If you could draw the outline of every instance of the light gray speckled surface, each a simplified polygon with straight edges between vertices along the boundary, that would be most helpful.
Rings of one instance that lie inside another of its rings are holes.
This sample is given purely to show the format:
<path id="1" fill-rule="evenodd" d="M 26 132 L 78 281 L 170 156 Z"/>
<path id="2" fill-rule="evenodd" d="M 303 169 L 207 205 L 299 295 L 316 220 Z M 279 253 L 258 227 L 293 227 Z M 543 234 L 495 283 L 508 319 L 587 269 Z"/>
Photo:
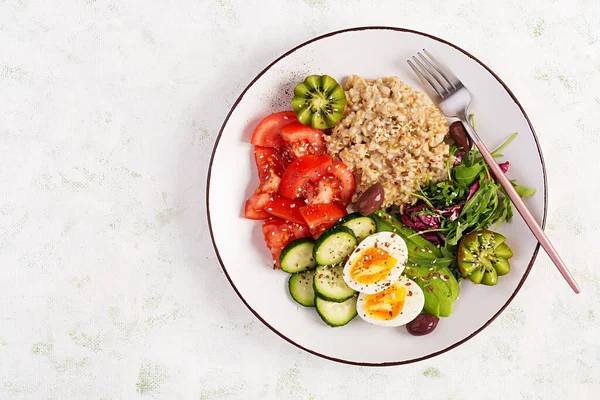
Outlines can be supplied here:
<path id="1" fill-rule="evenodd" d="M 66 1 L 0 0 L 0 399 L 130 399 L 134 398 L 247 399 L 331 399 L 378 398 L 443 399 L 596 399 L 600 390 L 600 293 L 598 183 L 592 177 L 600 147 L 600 3 L 596 1 L 342 1 L 307 0 L 271 1 L 197 0 L 180 2 L 79 0 Z M 547 230 L 582 286 L 583 294 L 575 296 L 542 253 L 520 295 L 490 327 L 463 346 L 434 359 L 403 367 L 369 369 L 335 364 L 303 352 L 280 339 L 251 315 L 227 283 L 213 252 L 206 225 L 204 191 L 209 154 L 223 118 L 245 85 L 274 58 L 298 43 L 328 31 L 359 25 L 394 25 L 426 31 L 462 46 L 493 68 L 513 90 L 526 109 L 538 133 L 547 163 L 550 197 Z"/>

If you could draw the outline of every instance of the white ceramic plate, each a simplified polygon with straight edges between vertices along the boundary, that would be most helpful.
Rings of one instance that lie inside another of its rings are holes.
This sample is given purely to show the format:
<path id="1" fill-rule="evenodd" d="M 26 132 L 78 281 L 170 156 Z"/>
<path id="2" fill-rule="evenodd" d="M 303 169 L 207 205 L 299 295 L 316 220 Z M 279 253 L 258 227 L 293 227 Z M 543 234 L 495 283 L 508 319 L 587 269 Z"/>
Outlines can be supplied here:
<path id="1" fill-rule="evenodd" d="M 546 205 L 546 181 L 542 155 L 532 127 L 524 111 L 512 93 L 491 70 L 465 51 L 443 40 L 421 33 L 397 28 L 371 27 L 352 29 L 331 33 L 302 44 L 280 57 L 256 77 L 238 98 L 224 122 L 216 142 L 209 170 L 207 189 L 208 220 L 215 249 L 225 274 L 242 300 L 261 321 L 287 341 L 311 353 L 336 361 L 362 365 L 394 365 L 412 362 L 434 356 L 460 345 L 482 330 L 502 312 L 519 290 L 533 265 L 539 246 L 520 217 L 516 215 L 511 224 L 505 224 L 498 230 L 506 235 L 515 255 L 511 260 L 512 271 L 493 288 L 463 282 L 459 299 L 455 302 L 452 317 L 442 319 L 434 333 L 421 337 L 410 336 L 403 327 L 391 329 L 373 326 L 356 317 L 345 327 L 330 328 L 321 321 L 314 309 L 301 307 L 292 300 L 286 288 L 288 274 L 267 267 L 271 259 L 263 241 L 260 222 L 242 219 L 243 204 L 257 186 L 258 182 L 250 140 L 252 132 L 259 120 L 273 112 L 289 109 L 294 86 L 310 74 L 329 74 L 341 82 L 351 74 L 372 78 L 396 75 L 420 91 L 422 87 L 405 61 L 424 47 L 450 67 L 474 95 L 471 110 L 476 116 L 478 132 L 489 147 L 494 148 L 515 131 L 520 134 L 503 153 L 511 163 L 509 177 L 518 179 L 521 184 L 538 189 L 537 193 L 526 201 L 539 222 L 545 223 Z"/>

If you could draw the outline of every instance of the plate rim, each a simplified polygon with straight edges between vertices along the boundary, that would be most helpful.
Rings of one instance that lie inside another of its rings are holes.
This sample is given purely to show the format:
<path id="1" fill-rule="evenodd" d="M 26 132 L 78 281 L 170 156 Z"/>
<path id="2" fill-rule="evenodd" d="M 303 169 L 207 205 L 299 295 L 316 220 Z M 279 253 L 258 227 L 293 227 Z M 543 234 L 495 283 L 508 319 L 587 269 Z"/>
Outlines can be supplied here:
<path id="1" fill-rule="evenodd" d="M 326 355 L 302 346 L 280 332 L 263 319 L 246 301 L 239 291 L 229 275 L 220 255 L 213 233 L 210 211 L 210 184 L 214 157 L 225 127 L 231 115 L 246 93 L 267 71 L 281 60 L 303 47 L 317 41 L 333 36 L 349 32 L 373 30 L 387 30 L 420 35 L 447 45 L 459 51 L 476 62 L 492 75 L 501 85 L 518 107 L 530 128 L 537 148 L 542 167 L 543 183 L 543 213 L 541 227 L 545 229 L 548 205 L 548 186 L 545 162 L 537 135 L 529 118 L 519 101 L 507 85 L 503 82 L 501 78 L 484 63 L 462 48 L 446 40 L 430 34 L 406 28 L 387 26 L 361 26 L 333 31 L 310 39 L 294 47 L 278 57 L 253 78 L 241 93 L 231 107 L 218 133 L 211 155 L 207 172 L 206 195 L 206 207 L 208 227 L 213 247 L 220 265 L 231 286 L 246 307 L 266 326 L 280 337 L 289 343 L 309 353 L 328 360 L 349 365 L 379 367 L 405 365 L 429 359 L 447 352 L 461 345 L 471 339 L 491 324 L 509 305 L 525 283 L 537 257 L 540 247 L 539 242 L 535 247 L 532 257 L 520 281 L 514 291 L 503 306 L 487 321 L 480 327 L 464 338 L 445 348 L 421 357 L 406 360 L 377 363 L 352 361 Z"/>

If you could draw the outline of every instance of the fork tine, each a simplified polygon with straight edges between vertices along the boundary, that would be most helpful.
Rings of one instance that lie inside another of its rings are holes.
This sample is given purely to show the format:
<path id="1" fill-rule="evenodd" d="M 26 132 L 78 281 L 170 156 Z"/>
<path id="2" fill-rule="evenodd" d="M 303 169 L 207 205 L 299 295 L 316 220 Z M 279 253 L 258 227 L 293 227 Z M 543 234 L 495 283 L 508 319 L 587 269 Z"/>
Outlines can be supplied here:
<path id="1" fill-rule="evenodd" d="M 452 86 L 456 88 L 461 85 L 461 81 L 447 68 L 441 63 L 430 53 L 425 49 L 422 50 L 432 62 L 436 69 Z"/>
<path id="2" fill-rule="evenodd" d="M 430 75 L 434 77 L 434 78 L 445 90 L 449 94 L 455 88 L 453 84 L 437 70 L 435 66 L 420 52 L 416 53 L 425 65 L 424 67 Z"/>
<path id="3" fill-rule="evenodd" d="M 415 73 L 423 85 L 423 86 L 431 98 L 437 102 L 441 99 L 441 95 L 431 81 L 409 60 L 406 61 Z"/>
<path id="4" fill-rule="evenodd" d="M 446 84 L 444 84 L 445 80 L 443 78 L 442 80 L 438 79 L 434 73 L 417 58 L 413 55 L 413 61 L 419 66 L 421 70 L 426 72 L 439 86 L 442 89 L 437 91 L 441 93 L 442 97 L 443 96 L 450 93 L 451 86 L 449 89 Z"/>

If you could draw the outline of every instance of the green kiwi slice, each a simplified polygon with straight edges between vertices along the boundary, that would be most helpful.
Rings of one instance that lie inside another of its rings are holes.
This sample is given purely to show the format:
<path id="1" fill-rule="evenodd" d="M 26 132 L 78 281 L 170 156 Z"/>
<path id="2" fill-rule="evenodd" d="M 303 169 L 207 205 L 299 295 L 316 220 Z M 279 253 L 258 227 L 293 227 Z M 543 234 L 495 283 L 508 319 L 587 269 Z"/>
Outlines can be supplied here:
<path id="1" fill-rule="evenodd" d="M 342 118 L 346 101 L 345 92 L 335 79 L 327 75 L 310 75 L 302 82 L 297 85 L 294 91 L 294 96 L 292 100 L 292 107 L 296 113 L 298 119 L 302 124 L 311 126 L 314 128 L 323 130 L 332 127 Z"/>

